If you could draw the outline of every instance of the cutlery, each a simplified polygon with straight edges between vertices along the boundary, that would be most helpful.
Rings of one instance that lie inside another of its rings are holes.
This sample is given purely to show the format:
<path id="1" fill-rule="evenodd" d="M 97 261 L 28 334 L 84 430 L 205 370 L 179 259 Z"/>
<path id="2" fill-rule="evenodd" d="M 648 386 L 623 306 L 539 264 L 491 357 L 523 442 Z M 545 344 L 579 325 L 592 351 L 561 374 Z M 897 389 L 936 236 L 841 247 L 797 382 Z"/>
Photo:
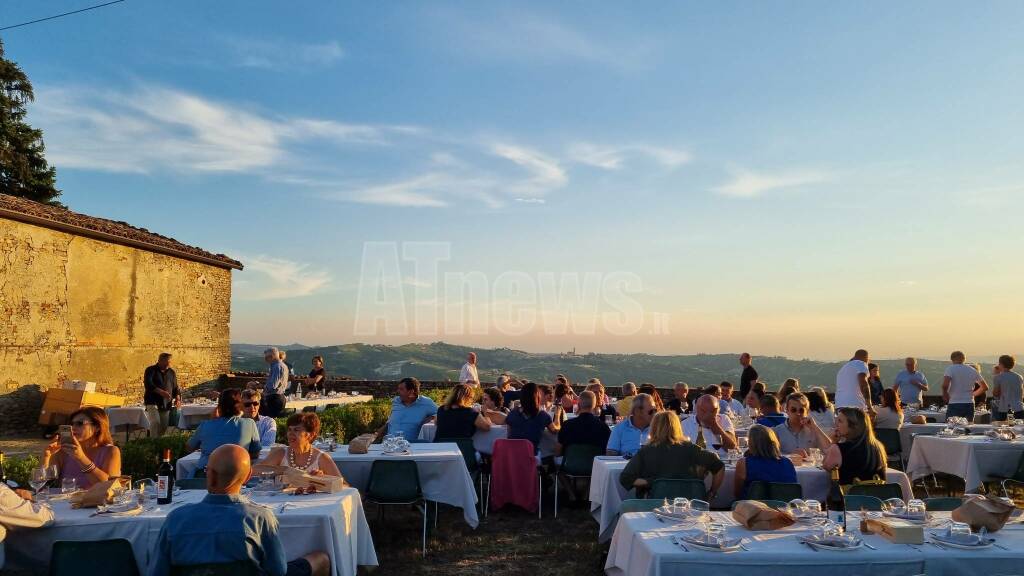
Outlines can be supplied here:
<path id="1" fill-rule="evenodd" d="M 689 550 L 678 537 L 674 536 L 671 536 L 671 541 L 681 548 L 686 552 L 689 552 Z"/>
<path id="2" fill-rule="evenodd" d="M 1009 548 L 1008 548 L 997 543 L 993 542 L 992 545 L 1003 550 L 1009 551 Z"/>
<path id="3" fill-rule="evenodd" d="M 802 540 L 799 541 L 815 552 L 818 552 L 819 550 L 809 542 Z"/>
<path id="4" fill-rule="evenodd" d="M 878 549 L 874 546 L 870 544 L 865 541 L 863 544 L 866 547 L 872 550 L 876 550 Z"/>

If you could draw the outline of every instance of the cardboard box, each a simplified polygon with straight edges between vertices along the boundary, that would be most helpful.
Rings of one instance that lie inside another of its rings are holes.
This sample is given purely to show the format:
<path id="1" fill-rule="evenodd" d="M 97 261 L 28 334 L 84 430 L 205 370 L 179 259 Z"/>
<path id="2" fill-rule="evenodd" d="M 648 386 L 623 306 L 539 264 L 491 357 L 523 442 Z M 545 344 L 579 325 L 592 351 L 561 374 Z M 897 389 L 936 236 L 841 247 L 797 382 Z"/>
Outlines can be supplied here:
<path id="1" fill-rule="evenodd" d="M 869 528 L 872 532 L 876 533 L 897 544 L 924 544 L 924 526 L 920 524 L 916 524 L 909 521 L 896 518 L 886 518 L 870 518 L 866 520 Z"/>
<path id="2" fill-rule="evenodd" d="M 45 397 L 39 420 L 40 424 L 48 426 L 63 424 L 67 422 L 69 416 L 83 406 L 116 407 L 122 407 L 125 401 L 123 397 L 103 393 L 80 390 L 72 390 L 56 388 L 50 388 L 45 393 Z"/>
<path id="3" fill-rule="evenodd" d="M 96 392 L 96 383 L 79 380 L 64 381 L 63 389 L 74 390 L 78 390 L 90 392 Z"/>

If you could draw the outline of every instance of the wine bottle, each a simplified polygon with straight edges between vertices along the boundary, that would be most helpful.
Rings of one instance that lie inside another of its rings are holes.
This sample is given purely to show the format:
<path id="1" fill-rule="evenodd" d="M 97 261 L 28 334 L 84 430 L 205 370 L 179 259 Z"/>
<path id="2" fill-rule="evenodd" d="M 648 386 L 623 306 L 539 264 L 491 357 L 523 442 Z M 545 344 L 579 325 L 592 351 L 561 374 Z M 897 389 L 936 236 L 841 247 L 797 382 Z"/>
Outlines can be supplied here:
<path id="1" fill-rule="evenodd" d="M 173 486 L 175 478 L 175 473 L 170 461 L 171 459 L 171 450 L 167 447 L 163 452 L 163 458 L 157 472 L 157 503 L 163 505 L 171 503 L 173 494 Z"/>
<path id="2" fill-rule="evenodd" d="M 846 526 L 846 508 L 844 495 L 840 480 L 838 466 L 831 470 L 830 475 L 831 481 L 826 503 L 829 518 L 837 523 L 841 523 L 845 532 Z"/>
<path id="3" fill-rule="evenodd" d="M 7 483 L 7 476 L 5 468 L 4 453 L 0 450 L 0 483 L 5 484 Z"/>

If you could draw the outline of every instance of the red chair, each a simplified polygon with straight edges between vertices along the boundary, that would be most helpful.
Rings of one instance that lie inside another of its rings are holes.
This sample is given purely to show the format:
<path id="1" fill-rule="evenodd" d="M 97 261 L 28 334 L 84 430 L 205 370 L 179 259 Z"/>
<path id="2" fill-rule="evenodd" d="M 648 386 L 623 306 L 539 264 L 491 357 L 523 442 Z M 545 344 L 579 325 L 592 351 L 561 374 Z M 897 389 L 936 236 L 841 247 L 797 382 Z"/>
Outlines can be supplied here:
<path id="1" fill-rule="evenodd" d="M 542 482 L 533 444 L 527 439 L 499 439 L 494 442 L 493 449 L 491 474 L 488 493 L 488 508 L 499 509 L 507 504 L 513 504 L 531 512 L 536 510 L 540 519 L 542 512 Z"/>

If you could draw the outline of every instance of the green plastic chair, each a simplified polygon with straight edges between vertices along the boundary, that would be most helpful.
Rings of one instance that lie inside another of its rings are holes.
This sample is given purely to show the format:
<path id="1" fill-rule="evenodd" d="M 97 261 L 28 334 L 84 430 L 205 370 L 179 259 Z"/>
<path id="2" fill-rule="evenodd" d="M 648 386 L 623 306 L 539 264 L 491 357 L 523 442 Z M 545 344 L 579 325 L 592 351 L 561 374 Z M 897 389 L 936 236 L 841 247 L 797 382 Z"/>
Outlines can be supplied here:
<path id="1" fill-rule="evenodd" d="M 890 483 L 884 484 L 854 484 L 848 488 L 847 495 L 861 495 L 872 496 L 883 501 L 892 498 L 903 498 L 903 492 L 902 487 L 898 484 Z"/>
<path id="2" fill-rule="evenodd" d="M 659 507 L 663 504 L 663 500 L 653 499 L 627 499 L 622 502 L 619 509 L 620 514 L 632 512 L 649 512 Z"/>
<path id="3" fill-rule="evenodd" d="M 876 438 L 881 442 L 885 449 L 888 457 L 894 457 L 900 464 L 900 469 L 904 468 L 902 460 L 903 454 L 901 442 L 900 431 L 896 429 L 876 428 L 874 431 Z"/>
<path id="4" fill-rule="evenodd" d="M 140 576 L 130 542 L 126 538 L 94 541 L 56 541 L 52 547 L 50 561 L 50 576 L 105 576 L 111 574 L 127 576 Z"/>
<path id="5" fill-rule="evenodd" d="M 927 498 L 924 500 L 927 511 L 951 511 L 959 507 L 962 503 L 962 498 L 956 497 L 936 497 L 934 498 Z"/>
<path id="6" fill-rule="evenodd" d="M 750 484 L 747 493 L 747 499 L 756 500 L 773 500 L 786 502 L 796 499 L 803 499 L 802 486 L 798 483 L 767 482 L 763 481 L 755 481 Z"/>
<path id="7" fill-rule="evenodd" d="M 773 508 L 778 509 L 786 509 L 788 505 L 788 502 L 779 500 L 765 499 L 758 499 L 757 501 L 761 502 Z M 731 505 L 730 509 L 733 510 L 737 507 L 735 506 L 741 501 L 734 501 Z"/>
<path id="8" fill-rule="evenodd" d="M 302 412 L 305 413 L 314 413 L 317 411 L 317 407 L 314 405 L 309 405 L 311 406 L 306 406 L 302 408 Z"/>
<path id="9" fill-rule="evenodd" d="M 221 563 L 212 563 L 191 565 L 171 566 L 171 576 L 259 576 L 262 572 L 250 561 L 237 561 L 239 562 Z"/>
<path id="10" fill-rule="evenodd" d="M 183 490 L 207 490 L 207 478 L 190 478 L 188 479 L 175 480 L 175 486 Z"/>
<path id="11" fill-rule="evenodd" d="M 593 466 L 593 461 L 596 456 L 602 455 L 606 452 L 603 447 L 587 444 L 572 444 L 567 446 L 564 454 L 563 461 L 556 474 L 554 502 L 554 517 L 557 519 L 558 507 L 559 484 L 556 476 L 564 476 L 570 479 L 575 489 L 577 479 L 584 478 L 590 479 Z"/>
<path id="12" fill-rule="evenodd" d="M 845 503 L 847 511 L 858 511 L 863 509 L 870 511 L 881 511 L 883 508 L 883 501 L 876 497 L 868 495 L 849 494 L 845 496 Z"/>
<path id="13" fill-rule="evenodd" d="M 385 506 L 392 505 L 414 505 L 423 513 L 422 544 L 422 556 L 425 557 L 426 551 L 427 525 L 428 510 L 426 501 L 423 497 L 417 464 L 413 461 L 407 460 L 375 460 L 372 464 L 364 501 L 378 504 L 379 519 L 383 521 L 383 511 Z"/>
<path id="14" fill-rule="evenodd" d="M 706 499 L 706 489 L 703 481 L 691 479 L 665 479 L 663 478 L 654 480 L 648 493 L 646 498 L 657 499 L 672 499 L 678 497 L 682 497 L 690 499 L 698 499 L 702 500 Z"/>

